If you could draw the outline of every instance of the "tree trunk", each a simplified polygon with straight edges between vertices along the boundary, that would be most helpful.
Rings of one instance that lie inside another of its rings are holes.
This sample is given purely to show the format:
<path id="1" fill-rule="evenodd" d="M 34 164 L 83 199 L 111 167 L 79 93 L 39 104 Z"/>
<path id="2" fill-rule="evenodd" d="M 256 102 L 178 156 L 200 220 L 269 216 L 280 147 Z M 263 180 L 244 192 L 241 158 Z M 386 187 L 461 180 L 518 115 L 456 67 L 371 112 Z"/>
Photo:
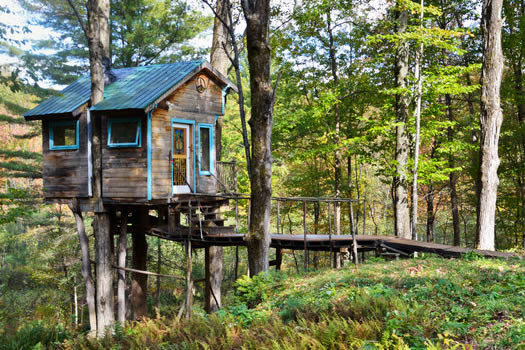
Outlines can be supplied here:
<path id="1" fill-rule="evenodd" d="M 458 203 L 458 199 L 456 187 L 457 181 L 457 175 L 455 171 L 449 173 L 450 200 L 453 223 L 453 244 L 456 246 L 460 246 L 460 234 L 461 236 L 460 227 L 459 214 Z M 454 119 L 452 108 L 452 103 L 451 96 L 448 94 L 445 95 L 445 100 L 447 107 L 447 113 L 449 121 L 453 123 Z M 447 131 L 448 142 L 452 143 L 454 139 L 454 131 L 452 127 L 449 127 Z M 449 168 L 455 168 L 454 154 L 450 152 L 449 159 Z"/>
<path id="2" fill-rule="evenodd" d="M 216 16 L 214 20 L 214 25 L 210 61 L 211 65 L 224 75 L 228 76 L 228 70 L 231 64 L 229 57 L 232 51 L 231 38 L 227 26 L 231 25 L 229 18 L 229 4 L 224 0 L 218 0 L 216 4 Z M 207 312 L 216 312 L 221 306 L 221 289 L 223 274 L 223 247 L 212 246 L 206 249 L 206 276 L 205 281 L 206 285 L 205 290 L 205 303 Z M 218 118 L 215 128 L 216 130 L 216 158 L 218 162 L 222 159 L 222 135 L 223 117 Z"/>
<path id="3" fill-rule="evenodd" d="M 133 214 L 137 215 L 136 222 L 140 222 L 140 224 L 132 230 L 133 252 L 132 260 L 133 268 L 135 269 L 144 271 L 147 270 L 147 260 L 148 246 L 145 235 L 145 226 L 144 222 L 148 214 L 148 210 L 138 210 Z M 134 272 L 132 274 L 130 299 L 133 309 L 133 319 L 138 320 L 147 316 L 147 305 L 146 301 L 147 293 L 147 285 L 148 275 Z"/>
<path id="4" fill-rule="evenodd" d="M 117 299 L 117 320 L 123 324 L 125 323 L 126 319 L 126 271 L 119 268 L 118 272 Z M 127 228 L 128 214 L 126 210 L 121 210 L 121 216 L 120 227 L 118 245 L 118 266 L 124 268 L 126 267 L 127 251 Z"/>
<path id="5" fill-rule="evenodd" d="M 399 42 L 396 54 L 396 87 L 402 90 L 396 97 L 396 124 L 396 147 L 395 158 L 396 162 L 395 193 L 395 231 L 397 236 L 407 239 L 411 239 L 411 235 L 410 220 L 408 202 L 408 184 L 407 180 L 408 172 L 409 141 L 408 132 L 409 97 L 405 90 L 407 87 L 407 80 L 409 65 L 409 46 L 407 41 L 403 39 Z M 406 31 L 408 23 L 408 11 L 403 8 L 399 8 L 397 18 L 398 24 L 397 33 L 403 35 Z M 398 6 L 403 6 L 398 1 Z"/>
<path id="6" fill-rule="evenodd" d="M 205 248 L 205 310 L 209 313 L 218 311 L 221 307 L 221 291 L 223 263 L 223 248 L 221 247 L 210 246 L 210 247 Z"/>
<path id="7" fill-rule="evenodd" d="M 480 150 L 480 188 L 478 202 L 479 207 L 477 225 L 478 249 L 495 250 L 495 215 L 497 195 L 497 190 L 499 182 L 497 172 L 499 164 L 498 149 L 499 135 L 503 117 L 500 105 L 500 90 L 503 68 L 503 57 L 501 43 L 501 27 L 502 23 L 501 16 L 502 0 L 483 0 L 481 25 L 483 37 L 483 59 L 481 79 L 481 108 L 480 125 L 481 129 Z"/>
<path id="8" fill-rule="evenodd" d="M 89 242 L 88 236 L 86 235 L 84 221 L 77 202 L 76 201 L 69 205 L 69 206 L 75 218 L 81 251 L 82 268 L 81 271 L 84 281 L 86 289 L 86 302 L 88 309 L 90 325 L 90 332 L 93 336 L 96 333 L 97 327 L 96 306 L 95 301 L 95 285 L 93 280 L 90 257 Z"/>
<path id="9" fill-rule="evenodd" d="M 108 213 L 104 212 L 102 203 L 101 158 L 101 129 L 100 120 L 94 120 L 93 127 L 94 132 L 92 141 L 93 155 L 93 198 L 98 201 L 99 211 L 95 213 L 94 223 L 97 255 L 96 263 L 97 289 L 96 299 L 97 311 L 97 336 L 103 337 L 107 328 L 111 328 L 114 323 L 113 304 L 114 306 L 113 291 L 112 250 L 110 244 L 110 221 Z M 88 24 L 86 34 L 88 43 L 91 80 L 91 92 L 90 105 L 92 106 L 104 100 L 104 75 L 103 60 L 107 59 L 111 63 L 110 52 L 110 34 L 109 27 L 110 5 L 109 0 L 87 0 Z"/>
<path id="10" fill-rule="evenodd" d="M 249 233 L 247 239 L 247 244 L 249 259 L 250 276 L 254 276 L 260 272 L 268 270 L 269 266 L 270 222 L 271 198 L 272 193 L 271 184 L 272 163 L 271 148 L 271 140 L 273 121 L 273 113 L 274 91 L 271 82 L 270 70 L 271 66 L 271 52 L 269 41 L 270 0 L 242 0 L 241 2 L 247 26 L 246 30 L 248 61 L 249 65 L 252 113 L 249 123 L 251 128 L 252 144 L 252 151 L 250 175 L 251 193 L 251 207 Z"/>
<path id="11" fill-rule="evenodd" d="M 95 226 L 97 235 L 96 240 L 97 259 L 96 260 L 96 275 L 97 333 L 98 337 L 103 337 L 107 331 L 110 331 L 115 322 L 114 311 L 113 271 L 113 254 L 110 233 L 110 217 L 108 213 L 96 213 L 95 220 Z"/>
<path id="12" fill-rule="evenodd" d="M 335 126 L 334 139 L 333 141 L 336 147 L 334 154 L 334 187 L 335 197 L 337 198 L 341 197 L 342 167 L 342 158 L 340 146 L 341 140 L 340 134 L 341 130 L 341 119 L 339 105 L 337 102 L 334 107 L 334 116 Z M 334 43 L 333 30 L 331 24 L 331 14 L 329 8 L 327 15 L 327 21 L 329 40 L 329 54 L 331 71 L 334 88 L 336 90 L 339 82 L 338 77 L 338 67 L 336 57 L 336 52 Z M 339 202 L 334 203 L 334 235 L 341 235 L 341 206 Z M 334 256 L 334 268 L 341 268 L 341 253 L 336 252 Z"/>
<path id="13" fill-rule="evenodd" d="M 521 212 L 521 219 L 518 214 L 517 220 L 517 224 L 521 225 L 522 247 L 525 248 L 525 178 L 523 171 L 525 168 L 523 164 L 525 161 L 525 132 L 522 131 L 521 146 L 519 148 L 521 153 L 518 157 L 518 164 L 522 163 L 521 170 L 518 170 L 518 191 L 518 195 L 521 201 L 521 209 L 518 209 L 518 213 Z M 515 92 L 517 108 L 518 123 L 520 130 L 524 130 L 525 118 L 525 104 L 524 100 L 525 92 L 523 80 L 522 65 L 522 55 L 520 54 L 517 59 L 517 62 L 513 65 L 515 85 Z M 525 8 L 525 3 L 522 2 L 521 11 L 521 15 L 524 16 Z M 525 46 L 525 43 L 521 44 Z"/>
<path id="14" fill-rule="evenodd" d="M 419 154 L 420 132 L 421 107 L 422 97 L 422 84 L 423 80 L 422 69 L 422 58 L 424 51 L 424 41 L 421 39 L 420 45 L 416 57 L 415 77 L 417 82 L 416 85 L 416 108 L 415 112 L 416 126 L 416 131 L 414 139 L 414 160 L 413 171 L 412 194 L 412 209 L 411 232 L 411 237 L 413 240 L 417 240 L 417 230 L 418 208 L 418 170 Z M 421 8 L 420 13 L 420 30 L 423 34 L 424 0 L 421 0 L 420 5 Z"/>

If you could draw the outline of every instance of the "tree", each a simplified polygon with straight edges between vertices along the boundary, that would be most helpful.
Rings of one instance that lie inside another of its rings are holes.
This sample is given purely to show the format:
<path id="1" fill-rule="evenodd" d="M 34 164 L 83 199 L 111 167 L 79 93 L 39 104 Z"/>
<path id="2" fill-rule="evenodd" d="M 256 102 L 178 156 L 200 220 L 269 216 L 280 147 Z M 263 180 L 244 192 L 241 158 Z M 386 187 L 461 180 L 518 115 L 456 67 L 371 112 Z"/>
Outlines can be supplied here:
<path id="1" fill-rule="evenodd" d="M 210 61 L 211 65 L 224 75 L 228 76 L 228 69 L 231 64 L 229 57 L 231 56 L 231 41 L 228 26 L 231 26 L 229 11 L 229 4 L 224 0 L 218 0 L 215 9 L 216 16 L 214 22 L 211 53 L 210 54 Z M 205 258 L 206 256 L 206 299 L 205 303 L 207 312 L 213 312 L 221 308 L 221 295 L 222 275 L 224 251 L 222 247 L 216 246 L 206 247 Z M 216 158 L 219 162 L 222 157 L 222 132 L 223 118 L 219 117 L 216 123 Z"/>
<path id="2" fill-rule="evenodd" d="M 128 0 L 124 1 L 115 1 L 111 7 L 110 40 L 111 47 L 110 51 L 113 67 L 126 67 L 156 63 L 172 62 L 183 58 L 201 56 L 205 53 L 186 43 L 211 25 L 209 19 L 197 11 L 192 10 L 185 1 L 141 0 Z M 38 15 L 34 21 L 38 24 L 50 28 L 57 37 L 53 40 L 42 40 L 34 43 L 35 50 L 23 55 L 24 65 L 28 68 L 35 80 L 48 79 L 64 84 L 74 81 L 80 75 L 88 71 L 89 55 L 87 38 L 82 27 L 87 25 L 87 0 L 60 0 L 56 1 L 36 0 L 22 0 L 22 5 L 29 11 Z M 39 49 L 53 50 L 55 54 L 42 54 Z"/>
<path id="3" fill-rule="evenodd" d="M 500 88 L 503 70 L 503 56 L 501 42 L 501 20 L 502 0 L 485 0 L 483 3 L 481 25 L 483 41 L 483 61 L 481 77 L 481 107 L 480 126 L 481 130 L 480 147 L 480 184 L 478 196 L 478 205 L 476 230 L 477 234 L 477 245 L 480 249 L 495 250 L 495 220 L 497 193 L 499 180 L 497 172 L 500 161 L 498 154 L 498 146 L 500 130 L 503 118 L 500 102 Z"/>
<path id="4" fill-rule="evenodd" d="M 409 56 L 409 42 L 401 36 L 407 31 L 409 13 L 403 1 L 398 1 L 396 10 L 397 14 L 397 33 L 400 37 L 396 53 L 396 86 L 399 91 L 396 96 L 396 148 L 395 152 L 396 170 L 396 175 L 394 179 L 394 189 L 395 193 L 394 198 L 395 231 L 396 235 L 402 238 L 411 239 L 409 210 L 408 203 L 408 170 L 409 142 L 408 122 L 409 112 L 409 96 L 407 92 L 408 84 Z"/>
<path id="5" fill-rule="evenodd" d="M 247 49 L 250 77 L 251 105 L 252 106 L 250 123 L 252 145 L 250 177 L 251 191 L 251 205 L 249 233 L 247 237 L 247 244 L 249 260 L 250 275 L 254 276 L 260 272 L 268 270 L 269 266 L 270 222 L 270 215 L 272 190 L 271 186 L 272 164 L 271 143 L 273 120 L 274 90 L 271 80 L 271 49 L 269 44 L 270 0 L 240 0 L 247 26 L 246 31 Z"/>

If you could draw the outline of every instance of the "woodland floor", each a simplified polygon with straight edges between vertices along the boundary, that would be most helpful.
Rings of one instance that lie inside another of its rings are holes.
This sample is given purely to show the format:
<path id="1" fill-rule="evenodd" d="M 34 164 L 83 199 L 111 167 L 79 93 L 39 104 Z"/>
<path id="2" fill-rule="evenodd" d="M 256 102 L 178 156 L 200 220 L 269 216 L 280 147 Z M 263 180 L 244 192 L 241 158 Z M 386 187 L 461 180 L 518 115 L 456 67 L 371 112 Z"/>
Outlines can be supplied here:
<path id="1" fill-rule="evenodd" d="M 302 275 L 292 275 L 274 272 L 253 279 L 243 278 L 237 281 L 235 293 L 227 297 L 228 306 L 209 317 L 197 311 L 193 319 L 179 321 L 172 317 L 161 317 L 117 328 L 115 334 L 98 341 L 88 340 L 83 333 L 69 333 L 54 344 L 48 341 L 47 346 L 71 349 L 83 348 L 99 349 L 294 349 L 525 349 L 525 260 L 485 259 L 473 254 L 461 259 L 446 259 L 430 257 L 396 261 L 373 259 L 358 267 L 347 265 L 342 270 L 321 270 Z M 5 348 L 15 348 L 16 342 L 30 337 L 19 334 Z"/>

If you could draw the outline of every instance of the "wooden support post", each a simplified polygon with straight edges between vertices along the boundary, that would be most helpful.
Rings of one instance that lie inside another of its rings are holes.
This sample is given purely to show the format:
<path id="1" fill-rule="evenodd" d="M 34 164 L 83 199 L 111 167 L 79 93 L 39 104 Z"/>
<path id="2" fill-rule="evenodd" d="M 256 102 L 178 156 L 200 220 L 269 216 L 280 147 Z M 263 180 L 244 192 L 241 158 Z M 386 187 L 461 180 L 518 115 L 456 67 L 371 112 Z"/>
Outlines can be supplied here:
<path id="1" fill-rule="evenodd" d="M 276 270 L 281 270 L 282 260 L 282 252 L 280 248 L 276 248 Z"/>
<path id="2" fill-rule="evenodd" d="M 120 226 L 118 244 L 118 257 L 117 266 L 124 268 L 126 267 L 127 249 L 127 229 L 128 213 L 127 209 L 122 209 L 120 217 Z M 117 320 L 123 324 L 126 320 L 126 298 L 125 294 L 126 286 L 126 271 L 121 269 L 117 271 L 118 276 L 117 289 Z"/>
<path id="3" fill-rule="evenodd" d="M 146 220 L 148 219 L 148 209 L 139 209 L 133 214 L 136 215 L 135 222 L 139 223 L 132 232 L 133 250 L 132 263 L 134 268 L 138 270 L 147 270 L 147 257 L 148 247 L 145 235 Z M 130 299 L 133 309 L 133 319 L 137 320 L 147 316 L 147 305 L 146 301 L 147 293 L 147 275 L 138 273 L 132 273 L 132 277 Z"/>
<path id="4" fill-rule="evenodd" d="M 192 315 L 193 293 L 193 288 L 192 265 L 191 242 L 188 238 L 186 241 L 185 249 L 186 247 L 187 264 L 186 287 L 187 287 L 185 304 L 186 306 L 186 318 L 191 320 Z"/>
<path id="5" fill-rule="evenodd" d="M 78 235 L 80 244 L 82 261 L 82 267 L 81 271 L 84 281 L 86 289 L 86 301 L 88 308 L 91 335 L 95 335 L 97 328 L 95 293 L 95 286 L 93 278 L 90 258 L 89 241 L 88 237 L 86 234 L 84 220 L 81 212 L 78 206 L 78 200 L 75 199 L 69 206 L 74 215 L 77 228 L 77 235 Z"/>
<path id="6" fill-rule="evenodd" d="M 308 263 L 307 236 L 306 217 L 306 202 L 307 201 L 303 200 L 303 221 L 304 241 L 304 269 L 306 273 L 308 270 Z"/>
<path id="7" fill-rule="evenodd" d="M 172 234 L 176 231 L 176 226 L 180 224 L 180 212 L 176 210 L 173 206 L 169 206 L 168 209 L 168 231 L 171 235 Z"/>
<path id="8" fill-rule="evenodd" d="M 191 199 L 188 203 L 188 236 L 185 247 L 187 260 L 187 264 L 186 287 L 186 298 L 185 302 L 186 308 L 186 318 L 189 319 L 192 317 L 193 292 L 192 262 L 191 245 L 192 221 L 192 206 Z"/>
<path id="9" fill-rule="evenodd" d="M 357 248 L 357 244 L 355 232 L 354 221 L 354 216 L 352 203 L 351 201 L 349 202 L 351 223 L 352 245 L 354 262 L 357 266 L 359 262 L 359 260 Z"/>
<path id="10" fill-rule="evenodd" d="M 234 280 L 236 281 L 238 277 L 239 254 L 239 248 L 237 245 L 235 248 L 235 257 L 234 276 Z M 235 209 L 236 225 L 236 229 L 235 231 L 238 235 L 239 231 L 239 227 L 240 225 L 239 216 L 238 203 L 238 199 L 236 197 L 235 202 Z"/>
<path id="11" fill-rule="evenodd" d="M 334 234 L 336 235 L 340 235 L 341 233 L 341 204 L 337 199 L 334 203 Z M 341 249 L 338 249 L 334 254 L 334 268 L 338 269 L 341 268 Z M 345 248 L 342 249 L 345 250 Z"/>
<path id="12" fill-rule="evenodd" d="M 155 296 L 156 302 L 157 313 L 160 313 L 160 294 L 161 276 L 160 278 L 161 270 L 162 255 L 161 244 L 161 240 L 158 236 L 157 239 L 157 271 L 158 276 L 156 276 L 156 292 Z"/>

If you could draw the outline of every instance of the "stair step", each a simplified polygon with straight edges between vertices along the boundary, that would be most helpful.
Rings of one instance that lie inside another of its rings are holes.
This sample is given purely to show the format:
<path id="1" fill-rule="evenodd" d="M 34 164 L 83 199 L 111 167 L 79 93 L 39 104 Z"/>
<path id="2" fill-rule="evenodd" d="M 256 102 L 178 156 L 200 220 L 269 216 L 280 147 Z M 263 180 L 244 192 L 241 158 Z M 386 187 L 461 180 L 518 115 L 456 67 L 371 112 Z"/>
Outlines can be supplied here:
<path id="1" fill-rule="evenodd" d="M 192 222 L 196 223 L 203 222 L 201 223 L 210 222 L 223 222 L 226 220 L 222 218 L 203 218 L 200 220 L 196 217 L 192 217 Z"/>
<path id="2" fill-rule="evenodd" d="M 215 227 L 207 227 L 203 228 L 203 232 L 205 232 L 207 234 L 231 234 L 236 233 L 236 229 L 235 226 L 219 226 Z"/>

